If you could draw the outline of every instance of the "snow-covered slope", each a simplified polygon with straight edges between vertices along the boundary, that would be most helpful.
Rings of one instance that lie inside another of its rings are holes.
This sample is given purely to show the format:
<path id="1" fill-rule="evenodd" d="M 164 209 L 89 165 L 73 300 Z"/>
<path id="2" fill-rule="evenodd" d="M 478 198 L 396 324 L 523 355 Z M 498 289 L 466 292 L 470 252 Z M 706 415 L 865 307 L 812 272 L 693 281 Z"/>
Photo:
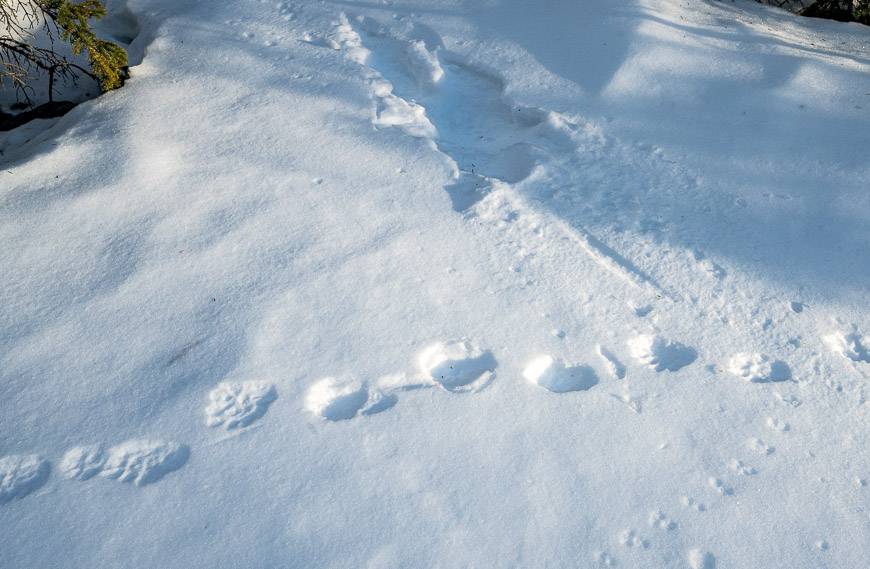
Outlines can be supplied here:
<path id="1" fill-rule="evenodd" d="M 802 19 L 752 3 L 582 0 L 257 2 L 130 0 L 141 33 L 132 43 L 133 76 L 124 88 L 82 105 L 24 144 L 22 133 L 4 133 L 0 198 L 0 567 L 717 567 L 862 568 L 870 552 L 870 431 L 866 384 L 870 376 L 870 63 L 868 27 Z"/>

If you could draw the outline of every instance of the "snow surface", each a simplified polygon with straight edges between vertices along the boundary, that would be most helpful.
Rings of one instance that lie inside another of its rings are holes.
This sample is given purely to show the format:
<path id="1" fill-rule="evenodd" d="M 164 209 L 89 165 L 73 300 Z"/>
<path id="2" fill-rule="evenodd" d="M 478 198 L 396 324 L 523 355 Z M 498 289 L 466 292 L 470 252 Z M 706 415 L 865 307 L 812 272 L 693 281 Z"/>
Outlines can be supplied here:
<path id="1" fill-rule="evenodd" d="M 438 567 L 865 568 L 870 551 L 870 432 L 866 385 L 870 375 L 870 28 L 803 18 L 749 1 L 605 0 L 334 0 L 302 2 L 132 0 L 111 6 L 130 30 L 131 78 L 124 88 L 83 104 L 64 117 L 0 134 L 0 529 L 0 567 Z"/>

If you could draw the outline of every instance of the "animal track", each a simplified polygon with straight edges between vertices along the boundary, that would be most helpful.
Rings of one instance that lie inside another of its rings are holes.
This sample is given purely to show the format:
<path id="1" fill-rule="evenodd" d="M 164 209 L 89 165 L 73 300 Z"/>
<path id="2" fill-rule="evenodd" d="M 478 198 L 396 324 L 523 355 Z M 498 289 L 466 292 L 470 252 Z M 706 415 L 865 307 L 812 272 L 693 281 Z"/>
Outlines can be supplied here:
<path id="1" fill-rule="evenodd" d="M 790 427 L 789 423 L 773 417 L 768 417 L 766 421 L 766 425 L 772 430 L 778 432 L 782 432 L 782 433 L 790 431 Z"/>
<path id="2" fill-rule="evenodd" d="M 648 522 L 651 527 L 668 530 L 672 530 L 676 529 L 678 524 L 674 521 L 670 519 L 667 515 L 660 511 L 655 511 L 650 513 L 648 520 Z"/>
<path id="3" fill-rule="evenodd" d="M 856 362 L 870 363 L 870 348 L 868 348 L 862 335 L 857 332 L 846 333 L 838 331 L 823 337 L 824 343 L 835 353 Z"/>
<path id="4" fill-rule="evenodd" d="M 791 373 L 788 365 L 781 361 L 774 361 L 764 354 L 752 353 L 737 353 L 728 362 L 728 371 L 748 382 L 759 383 L 785 381 L 791 378 Z"/>
<path id="5" fill-rule="evenodd" d="M 89 445 L 83 446 L 75 447 L 67 451 L 61 461 L 59 467 L 61 474 L 68 479 L 85 480 L 89 479 L 101 472 L 107 458 L 101 445 Z"/>
<path id="6" fill-rule="evenodd" d="M 50 467 L 47 461 L 36 455 L 11 455 L 0 458 L 0 506 L 14 499 L 20 499 L 41 487 L 47 481 L 50 471 Z"/>
<path id="7" fill-rule="evenodd" d="M 729 469 L 738 474 L 742 475 L 749 476 L 757 474 L 757 469 L 747 465 L 741 461 L 736 459 L 734 459 L 729 462 Z"/>
<path id="8" fill-rule="evenodd" d="M 189 447 L 174 442 L 144 439 L 136 439 L 126 441 L 105 451 L 101 445 L 92 445 L 75 447 L 68 450 L 61 461 L 60 470 L 64 477 L 82 481 L 90 479 L 98 474 L 106 478 L 127 482 L 140 486 L 158 481 L 165 475 L 182 467 L 189 458 Z"/>
<path id="9" fill-rule="evenodd" d="M 312 413 L 327 420 L 333 421 L 346 420 L 355 417 L 365 406 L 369 398 L 368 390 L 362 382 L 351 376 L 326 377 L 313 384 L 308 390 L 305 401 L 305 407 Z"/>
<path id="10" fill-rule="evenodd" d="M 730 496 L 734 494 L 734 490 L 730 487 L 725 485 L 721 479 L 714 477 L 710 477 L 708 480 L 708 485 L 713 489 L 723 496 Z"/>
<path id="11" fill-rule="evenodd" d="M 316 382 L 308 389 L 305 399 L 305 408 L 313 414 L 329 421 L 347 420 L 360 415 L 372 415 L 390 408 L 398 402 L 396 392 L 425 387 L 440 386 L 450 392 L 472 392 L 483 388 L 493 379 L 497 362 L 489 350 L 482 350 L 469 340 L 436 342 L 422 350 L 416 359 L 420 374 L 410 378 L 404 373 L 393 373 L 381 377 L 371 386 L 350 375 L 323 378 Z"/>
<path id="12" fill-rule="evenodd" d="M 101 476 L 123 482 L 131 482 L 137 486 L 141 486 L 158 481 L 165 475 L 182 467 L 189 458 L 189 447 L 169 441 L 142 439 L 135 439 L 126 441 L 109 449 L 103 466 L 100 472 Z"/>
<path id="13" fill-rule="evenodd" d="M 270 404 L 277 396 L 276 390 L 273 384 L 259 381 L 238 382 L 222 382 L 209 393 L 210 404 L 205 408 L 206 424 L 211 427 L 222 426 L 229 430 L 246 426 L 265 414 Z"/>
<path id="14" fill-rule="evenodd" d="M 615 566 L 617 564 L 615 559 L 606 552 L 603 551 L 593 552 L 593 561 L 602 566 L 609 567 Z"/>
<path id="15" fill-rule="evenodd" d="M 626 547 L 631 548 L 637 548 L 648 549 L 650 546 L 650 542 L 639 535 L 635 529 L 624 529 L 619 536 L 619 542 Z"/>
<path id="16" fill-rule="evenodd" d="M 494 357 L 490 351 L 481 349 L 469 340 L 459 340 L 457 341 L 439 342 L 432 345 L 423 350 L 418 357 L 418 368 L 425 378 L 431 380 L 445 389 L 453 392 L 476 391 L 482 388 L 490 382 L 494 376 L 497 363 Z"/>
<path id="17" fill-rule="evenodd" d="M 775 452 L 775 448 L 766 444 L 765 442 L 757 438 L 750 438 L 747 442 L 747 447 L 751 450 L 763 455 L 770 455 Z"/>
<path id="18" fill-rule="evenodd" d="M 716 560 L 712 553 L 697 549 L 691 549 L 687 555 L 687 560 L 691 569 L 716 569 Z"/>
<path id="19" fill-rule="evenodd" d="M 524 370 L 523 375 L 528 381 L 552 392 L 559 393 L 587 390 L 599 383 L 597 376 L 591 367 L 583 365 L 566 366 L 562 360 L 554 358 L 548 355 L 544 355 L 532 360 Z"/>
<path id="20" fill-rule="evenodd" d="M 641 334 L 629 340 L 627 344 L 631 355 L 639 362 L 652 368 L 658 372 L 666 370 L 671 371 L 676 371 L 694 362 L 697 357 L 697 352 L 692 348 L 675 341 L 668 340 L 656 334 Z"/>
<path id="21" fill-rule="evenodd" d="M 693 498 L 688 496 L 681 496 L 681 503 L 684 507 L 691 508 L 699 512 L 705 512 L 707 508 L 705 504 L 698 502 Z"/>

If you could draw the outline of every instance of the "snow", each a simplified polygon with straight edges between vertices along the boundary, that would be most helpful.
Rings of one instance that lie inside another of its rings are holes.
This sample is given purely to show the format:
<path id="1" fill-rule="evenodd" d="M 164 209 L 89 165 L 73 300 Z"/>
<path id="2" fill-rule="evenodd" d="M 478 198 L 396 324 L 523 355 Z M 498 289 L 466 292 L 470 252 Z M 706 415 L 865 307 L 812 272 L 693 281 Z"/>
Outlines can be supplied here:
<path id="1" fill-rule="evenodd" d="M 803 18 L 753 2 L 453 0 L 180 3 L 168 0 L 115 1 L 106 31 L 127 30 L 133 67 L 125 87 L 80 105 L 64 117 L 0 134 L 0 434 L 0 566 L 5 567 L 764 567 L 864 567 L 870 551 L 870 436 L 867 398 L 870 289 L 870 138 L 870 28 Z"/>

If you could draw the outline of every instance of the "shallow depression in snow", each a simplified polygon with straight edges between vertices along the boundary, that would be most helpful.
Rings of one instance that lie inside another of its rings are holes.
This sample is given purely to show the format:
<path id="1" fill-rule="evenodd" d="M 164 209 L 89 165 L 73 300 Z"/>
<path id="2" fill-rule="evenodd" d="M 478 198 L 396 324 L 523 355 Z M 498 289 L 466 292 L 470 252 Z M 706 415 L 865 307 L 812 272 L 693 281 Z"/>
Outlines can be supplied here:
<path id="1" fill-rule="evenodd" d="M 423 376 L 449 391 L 459 392 L 480 390 L 493 378 L 497 364 L 496 360 L 490 351 L 482 349 L 468 339 L 433 343 L 418 355 L 418 367 Z"/>
<path id="2" fill-rule="evenodd" d="M 591 367 L 584 365 L 567 365 L 561 360 L 548 355 L 544 355 L 536 358 L 529 363 L 523 372 L 524 377 L 530 382 L 555 393 L 563 393 L 573 391 L 584 391 L 590 389 L 598 383 L 598 378 L 595 372 Z"/>
<path id="3" fill-rule="evenodd" d="M 627 344 L 631 355 L 639 362 L 659 372 L 664 371 L 676 371 L 694 362 L 697 357 L 697 353 L 695 349 L 675 341 L 666 339 L 656 334 L 641 334 L 629 340 Z"/>
<path id="4" fill-rule="evenodd" d="M 48 478 L 50 469 L 48 462 L 36 455 L 11 455 L 0 458 L 0 505 L 15 499 L 24 497 L 42 486 Z"/>
<path id="5" fill-rule="evenodd" d="M 317 416 L 330 421 L 337 421 L 350 419 L 356 416 L 366 404 L 369 398 L 368 389 L 361 381 L 351 376 L 342 376 L 340 377 L 328 377 L 320 379 L 309 388 L 305 398 L 305 406 L 307 410 Z"/>

